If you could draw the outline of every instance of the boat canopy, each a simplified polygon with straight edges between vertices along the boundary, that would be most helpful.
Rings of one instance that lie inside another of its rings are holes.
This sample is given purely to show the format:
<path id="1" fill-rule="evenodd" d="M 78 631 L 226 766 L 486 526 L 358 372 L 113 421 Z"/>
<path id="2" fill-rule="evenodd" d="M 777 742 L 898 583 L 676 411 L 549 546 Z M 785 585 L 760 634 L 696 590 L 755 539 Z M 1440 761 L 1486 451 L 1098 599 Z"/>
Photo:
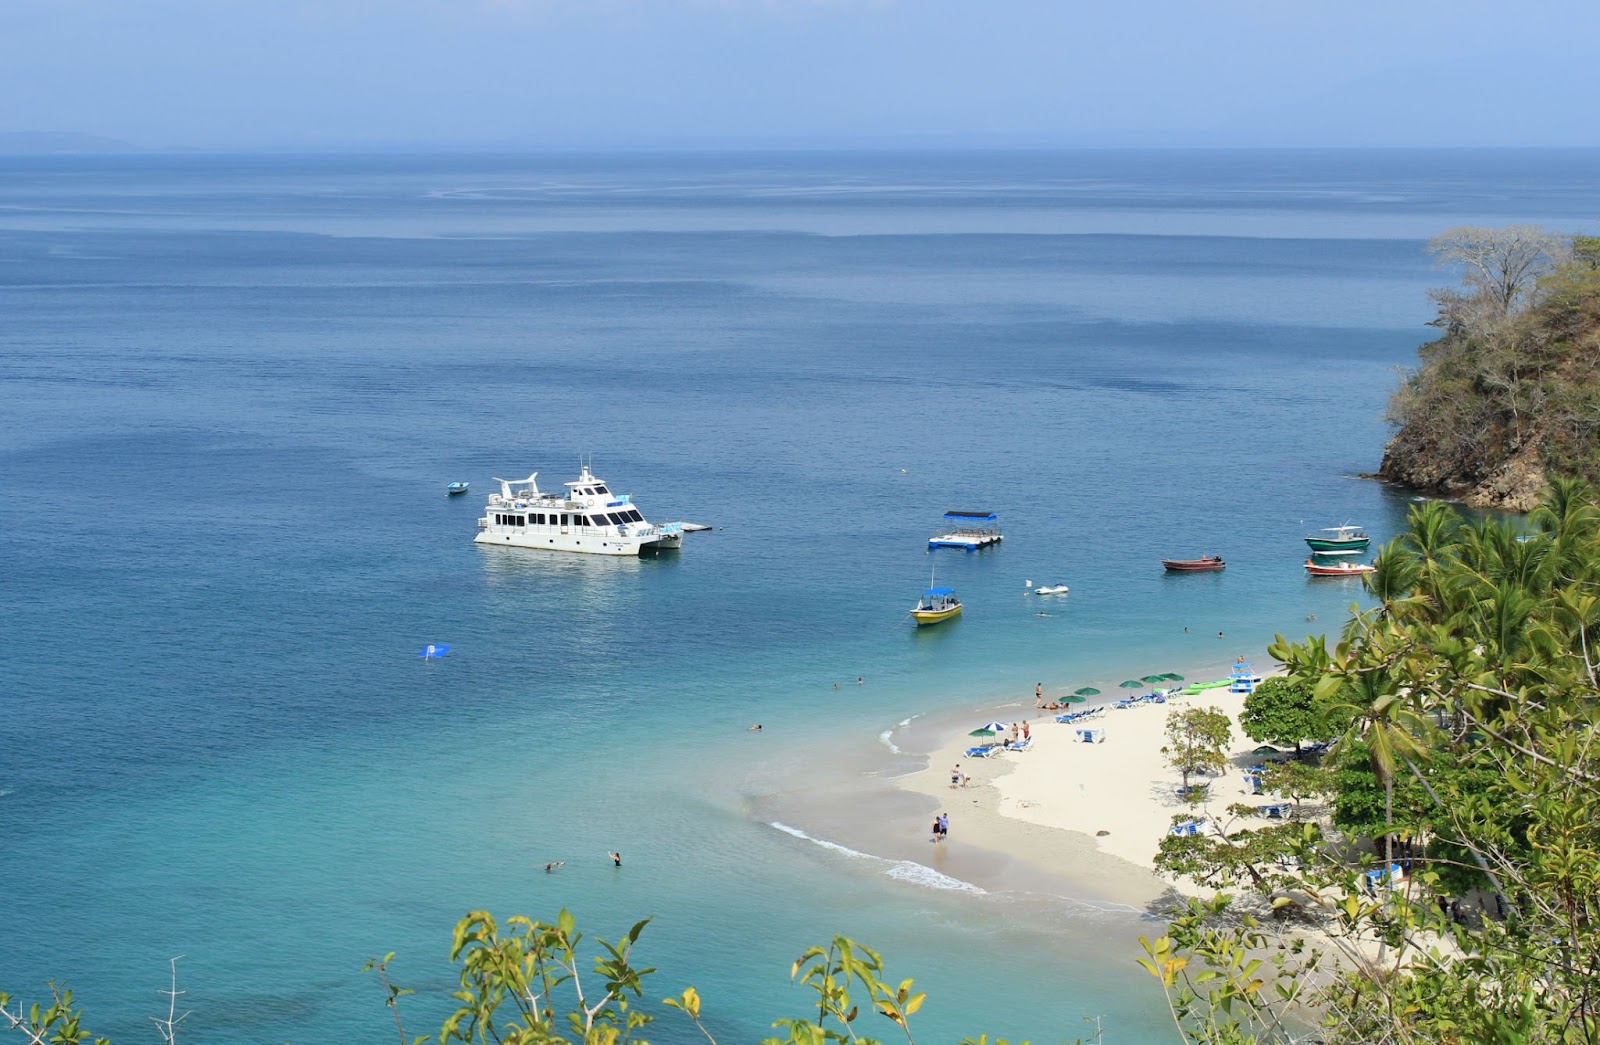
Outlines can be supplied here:
<path id="1" fill-rule="evenodd" d="M 954 594 L 954 589 L 947 587 L 929 588 L 924 593 L 925 596 L 948 596 Z"/>
<path id="2" fill-rule="evenodd" d="M 997 521 L 997 515 L 991 511 L 981 510 L 971 511 L 949 511 L 944 514 L 944 519 L 970 519 L 990 521 Z"/>

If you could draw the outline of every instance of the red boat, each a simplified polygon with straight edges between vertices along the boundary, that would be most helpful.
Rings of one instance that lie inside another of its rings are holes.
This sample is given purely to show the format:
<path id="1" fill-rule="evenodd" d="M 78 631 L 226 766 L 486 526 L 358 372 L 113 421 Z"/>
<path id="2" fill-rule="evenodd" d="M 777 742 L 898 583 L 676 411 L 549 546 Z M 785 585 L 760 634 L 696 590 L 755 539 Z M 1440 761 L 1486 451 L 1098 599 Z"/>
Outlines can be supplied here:
<path id="1" fill-rule="evenodd" d="M 1166 570 L 1180 572 L 1217 571 L 1222 570 L 1225 566 L 1225 561 L 1219 556 L 1208 555 L 1193 559 L 1163 559 L 1162 564 Z"/>
<path id="2" fill-rule="evenodd" d="M 1348 562 L 1326 563 L 1319 563 L 1313 558 L 1307 558 L 1305 565 L 1306 572 L 1312 576 L 1331 577 L 1357 576 L 1377 572 L 1373 565 Z"/>

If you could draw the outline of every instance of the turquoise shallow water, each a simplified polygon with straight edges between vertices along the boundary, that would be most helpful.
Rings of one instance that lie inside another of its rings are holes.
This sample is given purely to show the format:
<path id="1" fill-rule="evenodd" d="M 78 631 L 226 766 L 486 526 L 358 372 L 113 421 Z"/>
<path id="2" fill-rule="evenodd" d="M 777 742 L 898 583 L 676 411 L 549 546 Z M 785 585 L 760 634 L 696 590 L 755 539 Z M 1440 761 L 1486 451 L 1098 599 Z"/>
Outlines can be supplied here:
<path id="1" fill-rule="evenodd" d="M 800 949 L 842 930 L 872 944 L 929 989 L 927 1041 L 981 1032 L 1066 1040 L 1103 1012 L 1115 1040 L 1157 1040 L 1164 1014 L 1132 964 L 1138 919 L 1047 896 L 981 893 L 907 864 L 840 852 L 767 826 L 763 800 L 846 772 L 884 729 L 915 714 L 1091 683 L 1257 654 L 1275 632 L 1334 620 L 1359 591 L 1302 577 L 1303 532 L 1348 520 L 1393 533 L 1409 498 L 1351 475 L 1377 465 L 1392 374 L 1428 335 L 1426 235 L 1458 222 L 1545 221 L 1583 228 L 1600 180 L 1592 153 L 1108 153 L 1069 155 L 44 160 L 0 169 L 0 557 L 0 632 L 7 640 L 0 764 L 0 985 L 14 991 L 64 977 L 119 1040 L 144 1036 L 170 956 L 181 953 L 195 1036 L 211 1042 L 378 1041 L 392 1031 L 362 960 L 395 949 L 417 1033 L 437 1021 L 452 923 L 469 907 L 551 916 L 564 904 L 604 936 L 654 914 L 645 942 L 661 996 L 695 982 L 725 1040 L 747 1040 L 805 1002 L 785 974 Z M 568 479 L 581 453 L 653 518 L 712 522 L 681 554 L 624 562 L 505 553 L 470 544 L 481 496 L 445 500 L 444 482 L 539 471 L 547 485 Z M 996 508 L 1008 539 L 992 553 L 928 555 L 923 542 L 944 509 Z M 918 634 L 903 615 L 934 566 L 969 606 L 960 622 Z M 1212 550 L 1230 559 L 1224 575 L 1168 578 L 1156 560 Z M 1072 584 L 1043 618 L 1023 582 Z M 415 658 L 427 641 L 454 645 L 442 664 Z M 657 1039 L 694 1039 L 668 1018 Z"/>

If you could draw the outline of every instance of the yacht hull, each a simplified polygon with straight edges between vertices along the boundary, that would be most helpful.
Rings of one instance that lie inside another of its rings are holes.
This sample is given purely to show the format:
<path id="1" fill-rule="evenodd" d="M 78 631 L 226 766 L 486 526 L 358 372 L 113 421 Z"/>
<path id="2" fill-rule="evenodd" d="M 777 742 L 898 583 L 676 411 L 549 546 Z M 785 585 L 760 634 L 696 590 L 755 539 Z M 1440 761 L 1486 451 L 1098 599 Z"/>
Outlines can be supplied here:
<path id="1" fill-rule="evenodd" d="M 654 537 L 638 540 L 616 536 L 525 533 L 509 533 L 502 531 L 482 530 L 474 538 L 474 543 L 495 546 L 573 553 L 618 556 L 637 556 L 647 548 L 652 548 L 658 540 Z"/>

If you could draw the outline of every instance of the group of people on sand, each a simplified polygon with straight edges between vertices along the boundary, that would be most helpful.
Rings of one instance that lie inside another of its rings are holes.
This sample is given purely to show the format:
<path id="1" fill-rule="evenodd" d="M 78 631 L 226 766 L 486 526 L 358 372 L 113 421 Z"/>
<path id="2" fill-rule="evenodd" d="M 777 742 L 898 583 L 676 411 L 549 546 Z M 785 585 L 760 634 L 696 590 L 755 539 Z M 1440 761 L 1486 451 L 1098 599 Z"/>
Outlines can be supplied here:
<path id="1" fill-rule="evenodd" d="M 1049 711 L 1065 710 L 1067 705 L 1052 701 L 1046 702 L 1044 698 L 1042 682 L 1038 682 L 1035 688 L 1035 703 L 1037 709 Z"/>

